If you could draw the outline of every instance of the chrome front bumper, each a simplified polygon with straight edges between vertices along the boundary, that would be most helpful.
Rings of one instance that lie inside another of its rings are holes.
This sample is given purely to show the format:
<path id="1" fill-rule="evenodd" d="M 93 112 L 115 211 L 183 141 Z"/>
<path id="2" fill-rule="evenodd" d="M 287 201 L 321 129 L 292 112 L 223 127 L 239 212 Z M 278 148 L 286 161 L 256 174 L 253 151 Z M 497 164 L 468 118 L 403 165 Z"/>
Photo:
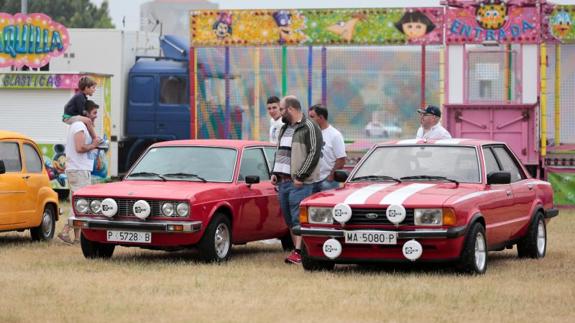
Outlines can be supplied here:
<path id="1" fill-rule="evenodd" d="M 410 239 L 433 238 L 456 238 L 464 235 L 467 228 L 466 226 L 460 226 L 447 229 L 427 229 L 407 231 L 381 230 L 384 231 L 393 231 L 397 233 L 397 239 Z M 344 238 L 344 230 L 339 229 L 317 228 L 307 228 L 297 227 L 293 229 L 294 234 L 304 236 L 314 236 L 338 238 Z"/>
<path id="2" fill-rule="evenodd" d="M 153 232 L 191 233 L 200 231 L 202 227 L 202 222 L 200 221 L 185 222 L 167 221 L 153 221 L 148 222 L 132 221 L 121 221 L 92 218 L 82 217 L 77 217 L 73 216 L 68 219 L 68 224 L 73 227 L 78 228 L 98 230 L 116 229 L 123 230 L 129 230 Z"/>

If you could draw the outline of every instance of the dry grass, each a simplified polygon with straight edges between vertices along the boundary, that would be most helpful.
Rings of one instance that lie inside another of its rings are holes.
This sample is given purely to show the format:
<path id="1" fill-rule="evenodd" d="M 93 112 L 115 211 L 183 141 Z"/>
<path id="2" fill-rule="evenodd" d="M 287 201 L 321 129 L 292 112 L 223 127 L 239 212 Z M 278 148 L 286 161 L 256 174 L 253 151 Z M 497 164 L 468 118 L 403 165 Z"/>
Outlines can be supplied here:
<path id="1" fill-rule="evenodd" d="M 0 289 L 2 296 L 0 303 L 0 322 L 292 322 L 296 321 L 313 322 L 327 321 L 336 322 L 451 322 L 455 321 L 492 322 L 575 322 L 575 211 L 562 210 L 559 217 L 553 220 L 548 228 L 549 241 L 547 257 L 542 260 L 518 260 L 515 250 L 491 254 L 487 275 L 479 277 L 461 276 L 447 269 L 420 268 L 400 270 L 388 267 L 366 268 L 351 266 L 338 267 L 333 273 L 307 273 L 300 267 L 283 264 L 284 254 L 279 246 L 256 243 L 235 247 L 233 259 L 225 265 L 211 265 L 200 263 L 193 252 L 167 253 L 120 247 L 109 261 L 88 261 L 83 257 L 79 246 L 70 246 L 54 241 L 47 243 L 31 243 L 28 232 L 0 234 Z"/>

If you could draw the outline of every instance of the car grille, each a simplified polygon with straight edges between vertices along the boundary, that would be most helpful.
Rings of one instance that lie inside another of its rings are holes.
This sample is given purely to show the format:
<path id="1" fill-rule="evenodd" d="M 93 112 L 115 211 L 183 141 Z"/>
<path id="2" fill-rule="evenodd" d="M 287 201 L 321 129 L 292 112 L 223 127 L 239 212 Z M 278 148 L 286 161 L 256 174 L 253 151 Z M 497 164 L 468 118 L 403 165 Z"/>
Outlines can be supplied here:
<path id="1" fill-rule="evenodd" d="M 134 203 L 141 199 L 132 199 L 114 198 L 118 206 L 118 213 L 115 215 L 121 217 L 128 216 L 126 217 L 135 216 L 133 212 L 133 207 Z M 178 202 L 173 200 L 167 201 L 169 200 L 145 200 L 151 207 L 150 217 L 158 216 L 162 216 L 161 212 L 160 207 L 164 202 Z M 96 199 L 90 198 L 86 198 L 88 201 L 88 203 Z M 91 212 L 87 214 L 94 215 Z"/>
<path id="2" fill-rule="evenodd" d="M 386 218 L 386 208 L 370 209 L 356 208 L 352 208 L 352 215 L 351 219 L 346 224 L 367 224 L 390 225 L 394 225 Z M 406 209 L 406 216 L 405 220 L 400 225 L 414 225 L 414 209 Z M 367 214 L 372 215 L 377 214 L 377 217 L 370 218 Z"/>

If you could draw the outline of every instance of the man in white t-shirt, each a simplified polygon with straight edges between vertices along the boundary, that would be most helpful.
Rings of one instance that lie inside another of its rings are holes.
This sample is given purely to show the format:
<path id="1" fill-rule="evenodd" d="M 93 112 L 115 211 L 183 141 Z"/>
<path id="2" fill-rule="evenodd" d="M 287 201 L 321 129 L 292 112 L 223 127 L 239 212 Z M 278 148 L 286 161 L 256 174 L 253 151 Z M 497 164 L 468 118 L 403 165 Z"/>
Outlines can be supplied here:
<path id="1" fill-rule="evenodd" d="M 278 135 L 281 128 L 284 125 L 279 108 L 280 99 L 276 96 L 270 96 L 267 100 L 266 107 L 271 118 L 270 122 L 269 137 L 270 142 L 274 143 L 278 143 Z"/>
<path id="2" fill-rule="evenodd" d="M 320 104 L 317 104 L 309 108 L 308 116 L 317 123 L 322 131 L 323 141 L 322 153 L 320 160 L 320 180 L 314 184 L 313 192 L 315 193 L 339 187 L 339 183 L 334 180 L 334 174 L 335 170 L 342 169 L 345 164 L 346 157 L 345 146 L 342 134 L 335 128 L 328 123 L 328 109 Z"/>
<path id="3" fill-rule="evenodd" d="M 91 173 L 97 153 L 98 142 L 93 142 L 86 126 L 82 121 L 76 121 L 69 126 L 65 150 L 66 160 L 66 168 L 65 172 L 68 180 L 70 195 L 70 201 L 72 204 L 72 194 L 80 188 L 91 184 Z M 93 123 L 97 117 L 98 109 L 98 105 L 92 101 L 88 100 L 85 107 L 85 114 Z M 68 232 L 72 229 L 67 223 L 58 235 L 61 240 L 68 243 L 73 243 Z M 75 242 L 79 242 L 80 238 L 80 229 L 74 227 Z M 72 205 L 70 208 L 70 216 L 74 211 Z"/>
<path id="4" fill-rule="evenodd" d="M 441 116 L 441 110 L 437 107 L 432 105 L 428 105 L 423 109 L 419 109 L 418 112 L 420 115 L 420 123 L 421 125 L 416 134 L 416 139 L 428 139 L 435 140 L 446 139 L 450 139 L 451 137 L 450 133 L 439 123 Z"/>

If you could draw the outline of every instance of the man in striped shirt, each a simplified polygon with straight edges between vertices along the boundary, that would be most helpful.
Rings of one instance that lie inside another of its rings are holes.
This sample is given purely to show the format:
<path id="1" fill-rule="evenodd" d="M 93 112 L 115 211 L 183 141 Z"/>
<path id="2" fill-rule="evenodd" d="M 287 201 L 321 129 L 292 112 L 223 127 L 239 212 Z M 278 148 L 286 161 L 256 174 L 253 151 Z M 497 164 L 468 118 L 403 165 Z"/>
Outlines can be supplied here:
<path id="1" fill-rule="evenodd" d="M 312 194 L 313 185 L 319 178 L 319 163 L 323 142 L 321 130 L 317 124 L 303 113 L 300 103 L 295 96 L 286 96 L 280 102 L 280 113 L 285 124 L 280 130 L 278 140 L 278 146 L 273 170 L 272 183 L 278 185 L 280 205 L 285 219 L 290 230 L 295 249 L 286 259 L 287 263 L 301 264 L 301 237 L 294 234 L 293 229 L 299 226 L 299 204 L 303 199 Z"/>

